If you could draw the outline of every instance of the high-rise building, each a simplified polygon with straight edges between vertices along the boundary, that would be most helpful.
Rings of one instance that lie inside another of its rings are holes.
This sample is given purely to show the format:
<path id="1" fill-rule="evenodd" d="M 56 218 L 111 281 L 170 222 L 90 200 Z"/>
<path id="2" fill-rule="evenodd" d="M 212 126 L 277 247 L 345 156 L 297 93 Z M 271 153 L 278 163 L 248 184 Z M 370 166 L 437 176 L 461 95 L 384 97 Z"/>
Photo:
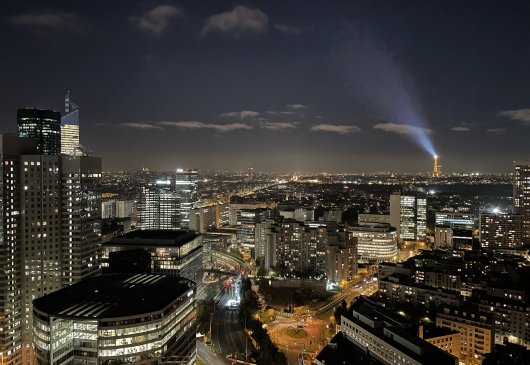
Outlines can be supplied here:
<path id="1" fill-rule="evenodd" d="M 523 239 L 525 243 L 530 243 L 530 160 L 525 162 L 514 162 L 513 193 L 513 201 L 514 213 L 523 215 Z"/>
<path id="2" fill-rule="evenodd" d="M 38 148 L 37 153 L 45 155 L 59 155 L 61 152 L 61 116 L 59 112 L 48 110 L 29 108 L 17 110 L 17 122 L 18 136 L 25 138 L 34 138 L 38 140 Z"/>
<path id="3" fill-rule="evenodd" d="M 102 159 L 90 156 L 62 156 L 61 170 L 61 196 L 62 206 L 61 210 L 62 230 L 62 269 L 63 285 L 69 285 L 95 275 L 99 272 L 100 263 L 101 223 L 101 211 L 100 196 L 97 190 L 97 184 L 101 177 L 102 169 Z"/>
<path id="4" fill-rule="evenodd" d="M 237 215 L 237 241 L 244 247 L 250 249 L 255 249 L 255 234 L 256 224 L 270 218 L 271 214 L 271 210 L 267 208 L 257 208 L 255 209 L 242 209 L 238 210 Z"/>
<path id="5" fill-rule="evenodd" d="M 143 187 L 138 205 L 138 227 L 141 229 L 166 229 L 171 230 L 180 228 L 179 211 L 179 200 L 177 194 L 171 187 L 171 180 L 158 180 L 153 184 Z"/>
<path id="6" fill-rule="evenodd" d="M 391 225 L 397 229 L 397 236 L 399 241 L 414 240 L 424 240 L 426 236 L 427 220 L 427 200 L 425 197 L 414 194 L 406 194 L 394 193 L 390 195 L 390 219 Z"/>
<path id="7" fill-rule="evenodd" d="M 132 363 L 153 364 L 162 364 L 167 363 L 189 365 L 196 363 L 196 333 L 195 318 L 196 314 L 195 285 L 192 281 L 181 278 L 159 275 L 135 274 L 115 274 L 98 276 L 57 291 L 35 300 L 33 310 L 35 319 L 33 330 L 35 334 L 34 343 L 36 352 L 35 361 L 36 365 L 71 364 L 99 365 Z"/>
<path id="8" fill-rule="evenodd" d="M 61 118 L 61 154 L 75 156 L 82 156 L 82 151 L 80 145 L 79 107 L 70 100 L 70 92 L 68 91 L 65 96 L 65 114 Z"/>
<path id="9" fill-rule="evenodd" d="M 198 171 L 193 169 L 182 169 L 180 168 L 176 170 L 175 181 L 175 191 L 178 201 L 178 212 L 177 216 L 178 222 L 178 226 L 183 229 L 189 229 L 189 217 L 190 211 L 194 206 L 198 199 Z"/>
<path id="10" fill-rule="evenodd" d="M 3 187 L 0 234 L 3 240 L 0 264 L 4 273 L 0 282 L 1 287 L 0 306 L 2 310 L 2 324 L 0 328 L 0 350 L 6 364 L 32 363 L 32 301 L 36 298 L 93 275 L 99 271 L 99 239 L 100 201 L 94 187 L 101 174 L 101 160 L 93 157 L 75 157 L 43 154 L 42 143 L 39 139 L 14 137 L 3 135 L 1 145 L 2 151 L 0 164 L 3 171 L 1 183 Z"/>
<path id="11" fill-rule="evenodd" d="M 523 215 L 519 214 L 485 213 L 480 213 L 480 242 L 482 247 L 486 249 L 519 249 L 523 247 L 523 224 L 524 220 Z"/>

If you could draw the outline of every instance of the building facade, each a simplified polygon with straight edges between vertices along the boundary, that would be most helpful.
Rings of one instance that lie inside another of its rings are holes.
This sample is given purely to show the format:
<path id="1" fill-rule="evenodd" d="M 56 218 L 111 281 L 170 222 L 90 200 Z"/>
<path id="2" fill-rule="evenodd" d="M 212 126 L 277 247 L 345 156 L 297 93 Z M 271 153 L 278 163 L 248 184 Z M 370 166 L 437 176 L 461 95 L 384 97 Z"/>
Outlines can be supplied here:
<path id="1" fill-rule="evenodd" d="M 513 201 L 514 213 L 523 215 L 523 238 L 526 243 L 530 243 L 530 161 L 516 161 L 514 164 L 513 187 Z"/>
<path id="2" fill-rule="evenodd" d="M 380 262 L 385 261 L 392 262 L 396 261 L 398 252 L 397 245 L 397 239 L 396 228 L 392 227 L 389 225 L 375 223 L 371 224 L 366 223 L 366 224 L 358 226 L 349 226 L 348 229 L 351 235 L 357 239 L 357 253 L 359 260 L 370 262 Z"/>
<path id="3" fill-rule="evenodd" d="M 484 213 L 480 213 L 480 242 L 483 249 L 518 249 L 523 247 L 523 232 L 524 216 L 520 214 L 485 213 Z"/>
<path id="4" fill-rule="evenodd" d="M 178 220 L 177 224 L 179 228 L 188 229 L 190 221 L 189 214 L 190 216 L 190 211 L 194 206 L 198 199 L 198 171 L 194 169 L 179 169 L 176 170 L 175 179 L 175 191 L 178 202 L 177 218 Z"/>
<path id="5" fill-rule="evenodd" d="M 202 281 L 203 277 L 203 248 L 202 239 L 199 235 L 192 231 L 184 230 L 135 230 L 113 238 L 109 241 L 102 243 L 102 268 L 105 273 L 109 266 L 109 256 L 111 252 L 143 249 L 151 254 L 151 273 L 165 275 L 178 276 L 192 280 L 197 284 L 197 297 L 202 299 L 203 289 Z"/>
<path id="6" fill-rule="evenodd" d="M 426 236 L 427 220 L 427 199 L 422 196 L 414 194 L 408 194 L 394 193 L 390 195 L 390 220 L 391 226 L 395 227 L 397 231 L 397 237 L 399 241 L 416 240 L 424 240 Z"/>
<path id="7" fill-rule="evenodd" d="M 123 274 L 121 275 L 104 275 L 83 281 L 35 300 L 33 310 L 35 319 L 33 327 L 36 353 L 36 364 L 41 365 L 64 364 L 78 364 L 95 365 L 128 363 L 159 364 L 167 361 L 182 364 L 195 364 L 195 284 L 189 280 L 167 276 L 138 274 Z"/>
<path id="8" fill-rule="evenodd" d="M 61 152 L 61 116 L 59 112 L 48 110 L 29 108 L 17 110 L 17 126 L 18 136 L 24 138 L 35 138 L 38 142 L 37 153 L 45 155 L 59 155 Z"/>

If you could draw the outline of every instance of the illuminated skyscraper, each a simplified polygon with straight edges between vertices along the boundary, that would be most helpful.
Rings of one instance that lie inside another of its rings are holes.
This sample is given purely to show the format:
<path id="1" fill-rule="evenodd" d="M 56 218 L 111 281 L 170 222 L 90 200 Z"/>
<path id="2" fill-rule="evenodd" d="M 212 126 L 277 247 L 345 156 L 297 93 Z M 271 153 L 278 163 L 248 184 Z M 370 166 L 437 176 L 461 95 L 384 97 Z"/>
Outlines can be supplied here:
<path id="1" fill-rule="evenodd" d="M 75 156 L 81 156 L 82 152 L 80 148 L 79 121 L 79 108 L 77 105 L 70 101 L 70 94 L 69 90 L 65 96 L 65 114 L 61 118 L 61 154 Z"/>
<path id="2" fill-rule="evenodd" d="M 98 196 L 94 189 L 95 181 L 101 176 L 101 159 L 89 157 L 77 157 L 43 154 L 40 147 L 48 145 L 39 139 L 1 136 L 1 159 L 0 163 L 2 191 L 0 215 L 0 233 L 2 245 L 0 245 L 0 312 L 0 351 L 4 364 L 31 364 L 33 358 L 32 349 L 32 300 L 97 273 L 99 269 L 99 228 L 100 206 Z"/>
<path id="3" fill-rule="evenodd" d="M 18 136 L 25 138 L 34 138 L 38 140 L 38 153 L 45 155 L 59 155 L 61 151 L 61 117 L 59 112 L 48 110 L 29 108 L 17 110 L 17 118 Z"/>
<path id="4" fill-rule="evenodd" d="M 142 189 L 141 198 L 138 207 L 138 228 L 143 229 L 164 229 L 171 230 L 180 228 L 179 211 L 179 201 L 176 192 L 171 189 L 171 180 L 159 180 L 152 184 L 148 185 Z"/>
<path id="5" fill-rule="evenodd" d="M 178 221 L 177 225 L 183 229 L 189 229 L 189 217 L 190 211 L 198 200 L 198 171 L 193 169 L 179 169 L 176 170 L 175 181 L 175 191 L 178 201 L 178 212 L 177 217 Z"/>
<path id="6" fill-rule="evenodd" d="M 530 160 L 525 162 L 514 162 L 514 166 L 513 199 L 514 213 L 522 215 L 523 221 L 523 239 L 525 243 L 530 243 Z"/>
<path id="7" fill-rule="evenodd" d="M 427 199 L 422 196 L 417 196 L 414 194 L 405 194 L 395 193 L 390 195 L 390 219 L 391 225 L 397 229 L 397 236 L 399 241 L 410 240 L 424 240 L 426 236 L 427 210 Z"/>

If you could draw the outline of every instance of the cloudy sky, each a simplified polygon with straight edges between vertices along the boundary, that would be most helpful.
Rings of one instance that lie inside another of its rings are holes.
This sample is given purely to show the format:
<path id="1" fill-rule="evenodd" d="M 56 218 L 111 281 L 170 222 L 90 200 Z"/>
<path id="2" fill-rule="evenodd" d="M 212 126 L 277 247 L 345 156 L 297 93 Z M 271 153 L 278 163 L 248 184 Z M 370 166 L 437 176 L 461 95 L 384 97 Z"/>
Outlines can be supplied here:
<path id="1" fill-rule="evenodd" d="M 1 132 L 11 133 L 16 130 L 16 109 L 27 106 L 62 110 L 64 90 L 71 89 L 72 100 L 81 106 L 81 142 L 104 159 L 105 170 L 189 167 L 204 169 L 244 169 L 251 163 L 258 171 L 430 171 L 434 152 L 448 171 L 509 171 L 513 160 L 530 158 L 530 1 L 367 1 L 134 1 L 6 1 L 2 2 L 0 14 L 0 110 Z"/>

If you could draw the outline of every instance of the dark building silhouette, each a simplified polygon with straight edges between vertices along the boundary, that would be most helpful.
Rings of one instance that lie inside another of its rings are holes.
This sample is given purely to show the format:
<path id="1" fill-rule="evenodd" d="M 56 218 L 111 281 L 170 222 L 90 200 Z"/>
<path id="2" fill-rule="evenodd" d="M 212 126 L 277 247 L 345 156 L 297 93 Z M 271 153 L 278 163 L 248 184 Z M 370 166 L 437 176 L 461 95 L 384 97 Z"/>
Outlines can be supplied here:
<path id="1" fill-rule="evenodd" d="M 17 110 L 17 118 L 18 136 L 25 138 L 34 138 L 38 140 L 38 153 L 44 155 L 61 155 L 61 114 L 57 111 L 29 108 Z"/>
<path id="2" fill-rule="evenodd" d="M 108 253 L 110 254 L 108 259 L 109 265 L 105 272 L 112 273 L 132 273 L 147 274 L 151 273 L 151 255 L 148 251 L 141 249 L 134 249 L 130 250 L 118 251 Z"/>

